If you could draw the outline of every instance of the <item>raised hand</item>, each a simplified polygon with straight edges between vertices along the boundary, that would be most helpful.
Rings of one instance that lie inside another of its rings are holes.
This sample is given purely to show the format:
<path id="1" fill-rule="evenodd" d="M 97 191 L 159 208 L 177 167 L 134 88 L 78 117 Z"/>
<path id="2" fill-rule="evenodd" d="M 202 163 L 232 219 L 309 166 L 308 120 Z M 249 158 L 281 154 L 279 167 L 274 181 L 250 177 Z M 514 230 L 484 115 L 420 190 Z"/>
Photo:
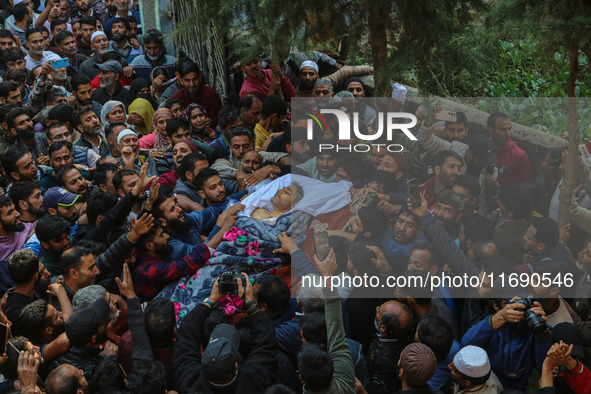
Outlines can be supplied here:
<path id="1" fill-rule="evenodd" d="M 132 216 L 130 216 L 132 229 L 136 232 L 141 236 L 147 233 L 152 229 L 154 220 L 153 216 L 150 214 L 144 213 L 140 218 L 136 219 Z"/>
<path id="2" fill-rule="evenodd" d="M 127 299 L 135 298 L 137 296 L 134 290 L 131 274 L 127 263 L 123 265 L 123 281 L 119 278 L 115 278 L 117 284 L 119 288 L 121 295 Z"/>

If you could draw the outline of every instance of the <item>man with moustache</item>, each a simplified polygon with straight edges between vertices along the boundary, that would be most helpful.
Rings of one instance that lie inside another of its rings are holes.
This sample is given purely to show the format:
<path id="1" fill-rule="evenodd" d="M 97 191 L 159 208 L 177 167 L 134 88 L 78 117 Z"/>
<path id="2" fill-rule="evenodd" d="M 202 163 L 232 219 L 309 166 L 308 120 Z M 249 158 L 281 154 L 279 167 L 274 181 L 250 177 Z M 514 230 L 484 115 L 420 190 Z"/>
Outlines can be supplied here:
<path id="1" fill-rule="evenodd" d="M 64 188 L 74 194 L 80 195 L 80 202 L 86 202 L 91 196 L 96 194 L 100 190 L 98 187 L 94 187 L 91 182 L 85 179 L 77 168 L 71 165 L 67 165 L 58 170 L 57 177 L 58 185 Z"/>
<path id="2" fill-rule="evenodd" d="M 21 214 L 20 220 L 29 223 L 34 223 L 41 217 L 45 215 L 45 211 L 43 207 L 43 200 L 42 191 L 38 183 L 33 181 L 29 181 L 25 182 L 18 182 L 13 184 L 10 193 L 10 197 L 19 213 Z"/>
<path id="3" fill-rule="evenodd" d="M 34 229 L 35 223 L 25 223 L 21 221 L 20 214 L 16 209 L 12 201 L 7 196 L 0 196 L 0 261 L 5 260 L 15 251 L 21 248 L 32 234 Z"/>
<path id="4" fill-rule="evenodd" d="M 314 89 L 316 81 L 320 78 L 318 74 L 319 70 L 318 66 L 315 62 L 310 60 L 306 60 L 300 65 L 299 78 L 299 83 L 298 88 L 296 94 L 297 97 L 314 97 Z"/>
<path id="5" fill-rule="evenodd" d="M 71 143 L 64 139 L 65 140 L 59 140 L 51 144 L 48 151 L 50 159 L 50 163 L 51 168 L 46 169 L 44 168 L 39 181 L 40 184 L 46 191 L 53 187 L 58 186 L 57 173 L 58 175 L 59 170 L 67 165 L 74 165 L 79 171 L 82 176 L 87 180 L 91 180 L 92 178 L 88 172 L 83 169 L 88 170 L 88 166 L 78 164 L 74 164 L 74 155 L 72 151 L 73 148 Z"/>
<path id="6" fill-rule="evenodd" d="M 108 156 L 110 153 L 110 147 L 107 141 L 104 140 L 100 133 L 100 122 L 93 110 L 92 106 L 84 106 L 76 110 L 74 114 L 73 125 L 75 130 L 79 131 L 81 135 L 80 139 L 73 144 L 76 146 L 85 146 L 92 150 L 102 157 Z"/>
<path id="7" fill-rule="evenodd" d="M 203 199 L 206 207 L 216 204 L 224 204 L 232 200 L 239 200 L 248 193 L 246 190 L 226 197 L 226 190 L 223 182 L 217 171 L 210 168 L 202 169 L 195 178 L 193 183 L 195 184 L 199 194 Z"/>
<path id="8" fill-rule="evenodd" d="M 109 101 L 119 101 L 123 103 L 127 110 L 127 108 L 135 98 L 131 96 L 129 90 L 122 87 L 120 80 L 124 73 L 122 65 L 116 60 L 111 59 L 99 64 L 95 64 L 94 67 L 100 70 L 99 78 L 101 87 L 92 91 L 92 99 L 102 105 Z"/>
<path id="9" fill-rule="evenodd" d="M 46 151 L 47 139 L 42 133 L 35 133 L 34 127 L 30 112 L 28 109 L 22 107 L 13 109 L 6 115 L 6 121 L 8 128 L 8 135 L 12 137 L 18 143 L 26 147 L 37 164 L 45 165 L 49 165 L 49 158 L 43 153 Z"/>
<path id="10" fill-rule="evenodd" d="M 449 189 L 452 187 L 455 180 L 460 174 L 463 165 L 463 161 L 460 155 L 452 151 L 445 150 L 438 153 L 433 160 L 433 169 L 434 175 L 422 184 L 419 188 L 421 194 L 424 195 L 430 207 L 435 203 L 436 196 L 441 192 Z"/>

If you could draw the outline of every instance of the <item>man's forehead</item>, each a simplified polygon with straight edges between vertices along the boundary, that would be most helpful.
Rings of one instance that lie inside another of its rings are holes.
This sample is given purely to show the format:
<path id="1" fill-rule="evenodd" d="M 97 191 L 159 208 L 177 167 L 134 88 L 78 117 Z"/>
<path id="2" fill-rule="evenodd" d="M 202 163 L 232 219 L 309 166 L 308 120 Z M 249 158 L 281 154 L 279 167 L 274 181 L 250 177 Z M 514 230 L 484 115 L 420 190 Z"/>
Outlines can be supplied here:
<path id="1" fill-rule="evenodd" d="M 312 67 L 306 66 L 308 67 L 303 67 L 300 71 L 301 74 L 305 74 L 309 73 L 316 74 L 316 70 Z M 326 86 L 325 84 L 324 86 Z"/>

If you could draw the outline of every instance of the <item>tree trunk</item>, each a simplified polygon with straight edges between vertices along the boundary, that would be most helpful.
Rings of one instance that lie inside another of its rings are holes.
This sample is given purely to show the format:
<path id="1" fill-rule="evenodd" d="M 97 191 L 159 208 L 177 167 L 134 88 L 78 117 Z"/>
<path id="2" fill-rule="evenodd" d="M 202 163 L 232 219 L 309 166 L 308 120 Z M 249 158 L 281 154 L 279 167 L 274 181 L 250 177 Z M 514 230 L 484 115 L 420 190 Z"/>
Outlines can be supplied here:
<path id="1" fill-rule="evenodd" d="M 390 14 L 392 5 L 390 1 L 384 0 L 368 0 L 366 4 L 369 10 L 368 18 L 369 32 L 369 41 L 371 46 L 374 69 L 375 91 L 375 97 L 385 97 L 389 91 L 389 80 L 386 72 L 387 50 L 387 32 L 389 25 Z"/>

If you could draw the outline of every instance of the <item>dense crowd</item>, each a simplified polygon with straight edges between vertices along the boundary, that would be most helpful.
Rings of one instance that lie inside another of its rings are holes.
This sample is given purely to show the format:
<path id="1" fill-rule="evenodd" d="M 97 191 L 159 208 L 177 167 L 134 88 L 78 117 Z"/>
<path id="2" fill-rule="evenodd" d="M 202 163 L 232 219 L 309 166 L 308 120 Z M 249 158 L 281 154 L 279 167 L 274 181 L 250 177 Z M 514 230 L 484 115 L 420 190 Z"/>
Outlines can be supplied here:
<path id="1" fill-rule="evenodd" d="M 364 142 L 357 133 L 343 141 L 334 118 L 327 114 L 325 127 L 297 109 L 297 98 L 307 98 L 311 111 L 340 110 L 367 136 L 381 132 L 380 107 L 369 102 L 372 66 L 348 66 L 321 52 L 293 52 L 279 64 L 266 58 L 243 59 L 233 66 L 229 97 L 220 97 L 191 58 L 167 55 L 161 31 L 143 31 L 137 7 L 128 0 L 76 0 L 72 1 L 2 0 L 0 4 L 0 163 L 0 348 L 0 392 L 51 393 L 444 393 L 591 392 L 588 349 L 591 345 L 591 308 L 588 303 L 591 277 L 591 172 L 582 155 L 575 160 L 577 182 L 564 180 L 569 156 L 564 148 L 548 149 L 540 165 L 512 137 L 512 119 L 500 112 L 491 113 L 485 126 L 473 122 L 461 111 L 442 121 L 443 108 L 426 108 L 407 98 L 407 88 L 393 81 L 388 110 L 413 114 L 418 120 L 411 133 L 375 138 L 364 153 L 351 148 Z M 442 274 L 479 278 L 468 286 L 387 286 L 372 290 L 343 280 L 336 286 L 304 286 L 307 279 L 355 278 L 432 277 Z"/>

